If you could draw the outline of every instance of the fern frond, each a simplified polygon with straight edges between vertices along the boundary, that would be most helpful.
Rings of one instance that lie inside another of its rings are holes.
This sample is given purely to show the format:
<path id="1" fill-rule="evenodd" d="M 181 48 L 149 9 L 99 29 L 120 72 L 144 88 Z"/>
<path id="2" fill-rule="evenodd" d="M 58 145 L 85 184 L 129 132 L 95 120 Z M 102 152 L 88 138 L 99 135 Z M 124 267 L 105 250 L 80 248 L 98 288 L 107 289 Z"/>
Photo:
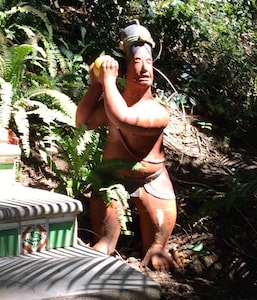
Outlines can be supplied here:
<path id="1" fill-rule="evenodd" d="M 6 43 L 6 39 L 2 33 L 0 31 L 0 77 L 5 78 L 6 68 L 7 62 L 9 61 L 8 56 L 8 49 Z"/>
<path id="2" fill-rule="evenodd" d="M 77 143 L 78 144 L 73 146 L 76 146 L 76 150 L 79 156 L 81 156 L 84 152 L 86 150 L 87 144 L 91 143 L 92 141 L 92 132 L 90 131 L 85 130 L 84 134 L 81 135 L 83 136 L 78 136 Z"/>
<path id="3" fill-rule="evenodd" d="M 54 42 L 49 38 L 38 32 L 37 34 L 37 38 L 41 40 L 43 44 L 46 55 L 45 57 L 47 62 L 47 69 L 49 73 L 52 78 L 56 77 L 58 68 L 64 72 L 67 68 L 67 64 L 65 59 L 61 52 Z"/>
<path id="4" fill-rule="evenodd" d="M 90 189 L 93 191 L 99 192 L 100 187 L 101 188 L 107 188 L 117 183 L 117 179 L 115 179 L 123 176 L 118 173 L 118 170 L 124 169 L 131 170 L 137 170 L 144 167 L 139 163 L 136 163 L 136 162 L 118 159 L 114 159 L 112 160 L 108 160 L 100 162 L 99 161 L 97 165 L 93 167 L 92 167 L 91 171 L 87 179 L 88 184 L 90 184 Z M 99 183 L 101 184 L 99 187 Z"/>
<path id="5" fill-rule="evenodd" d="M 16 101 L 13 110 L 15 110 L 14 117 L 18 130 L 21 135 L 22 148 L 27 156 L 30 152 L 29 135 L 29 131 L 30 127 L 28 117 L 31 114 L 37 114 L 50 128 L 51 124 L 55 123 L 57 121 L 62 122 L 66 124 L 72 124 L 75 122 L 70 117 L 65 115 L 61 111 L 49 108 L 47 105 L 39 101 L 36 101 L 25 98 L 22 98 L 18 101 Z"/>
<path id="6" fill-rule="evenodd" d="M 6 81 L 8 81 L 12 83 L 13 87 L 13 90 L 17 88 L 19 84 L 25 68 L 24 62 L 29 54 L 33 51 L 33 46 L 24 44 L 22 45 L 14 46 L 10 48 L 11 53 L 11 57 L 10 64 L 8 67 L 6 77 Z"/>
<path id="7" fill-rule="evenodd" d="M 57 73 L 57 63 L 55 55 L 55 50 L 50 47 L 46 47 L 45 45 L 47 55 L 48 69 L 49 73 L 52 78 L 56 77 Z"/>
<path id="8" fill-rule="evenodd" d="M 60 111 L 56 109 L 52 109 L 43 103 L 39 101 L 25 99 L 22 100 L 25 101 L 28 107 L 30 107 L 30 111 L 27 112 L 27 114 L 35 114 L 39 115 L 39 117 L 43 119 L 44 122 L 49 125 L 56 122 L 57 121 L 67 124 L 71 126 L 74 126 L 74 119 L 73 119 Z"/>
<path id="9" fill-rule="evenodd" d="M 130 235 L 133 234 L 132 231 L 128 230 L 127 225 L 127 223 L 132 221 L 131 212 L 129 208 L 128 201 L 130 197 L 129 193 L 126 191 L 125 187 L 121 184 L 114 184 L 106 188 L 102 188 L 99 190 L 106 205 L 108 206 L 110 205 L 112 200 L 116 200 L 118 202 L 118 206 L 116 207 L 117 211 L 117 214 L 121 229 L 122 233 L 126 235 Z"/>
<path id="10" fill-rule="evenodd" d="M 68 124 L 74 127 L 75 125 L 75 116 L 77 108 L 76 104 L 66 95 L 63 93 L 56 90 L 49 89 L 45 88 L 41 89 L 37 89 L 32 92 L 31 93 L 29 98 L 31 98 L 40 95 L 47 95 L 53 98 L 57 101 L 58 101 L 58 104 L 63 112 L 63 114 L 67 115 L 68 116 L 70 120 Z M 60 121 L 64 122 L 61 118 Z"/>
<path id="11" fill-rule="evenodd" d="M 13 94 L 12 87 L 11 83 L 4 81 L 4 79 L 0 77 L 0 121 L 0 125 L 4 127 L 8 127 L 11 116 L 12 106 L 11 106 Z"/>
<path id="12" fill-rule="evenodd" d="M 114 174 L 115 172 L 115 171 L 123 169 L 132 170 L 139 170 L 143 168 L 143 165 L 137 162 L 123 159 L 113 159 L 109 160 L 106 160 L 104 161 L 95 168 L 95 172 L 99 174 Z"/>
<path id="13" fill-rule="evenodd" d="M 0 77 L 4 78 L 5 77 L 5 73 L 6 67 L 4 58 L 1 56 L 0 57 Z"/>
<path id="14" fill-rule="evenodd" d="M 7 11 L 5 11 L 5 15 L 13 15 L 18 12 L 25 13 L 31 13 L 36 16 L 40 18 L 44 23 L 46 27 L 50 38 L 54 37 L 53 36 L 53 29 L 51 24 L 49 20 L 43 12 L 29 5 L 25 5 L 21 4 L 23 6 L 16 6 Z"/>
<path id="15" fill-rule="evenodd" d="M 29 126 L 29 122 L 27 113 L 24 108 L 23 106 L 15 106 L 16 110 L 17 110 L 14 115 L 15 122 L 19 133 L 20 133 L 20 137 L 22 145 L 22 148 L 26 156 L 28 157 L 30 153 L 30 149 L 29 134 L 30 133 Z"/>
<path id="16" fill-rule="evenodd" d="M 47 36 L 44 35 L 34 27 L 22 25 L 13 24 L 12 27 L 16 27 L 21 30 L 24 31 L 28 38 L 28 39 L 27 43 L 33 46 L 33 54 L 32 58 L 36 60 L 40 59 L 39 58 L 37 54 L 39 52 L 44 60 L 47 64 L 47 69 L 51 77 L 54 78 L 57 74 L 58 66 L 61 70 L 65 70 L 67 68 L 67 64 L 65 59 L 58 48 L 52 40 L 52 39 Z M 38 41 L 42 41 L 44 48 L 38 45 Z"/>
<path id="17" fill-rule="evenodd" d="M 69 151 L 70 161 L 69 163 L 71 167 L 71 169 L 75 171 L 75 173 L 79 170 L 84 166 L 87 168 L 91 166 L 92 164 L 93 157 L 92 157 L 94 145 L 96 141 L 93 136 L 93 131 L 88 131 L 84 129 L 73 129 L 72 132 L 73 130 L 72 136 L 66 135 L 64 138 L 65 143 L 61 142 L 62 144 L 64 149 Z"/>
<path id="18" fill-rule="evenodd" d="M 57 62 L 59 63 L 60 69 L 64 71 L 66 68 L 67 70 L 67 63 L 65 58 L 62 54 L 58 47 L 54 44 L 55 46 L 55 52 L 54 52 Z"/>
<path id="19" fill-rule="evenodd" d="M 15 26 L 19 29 L 23 31 L 24 31 L 28 38 L 28 44 L 32 45 L 33 47 L 33 59 L 37 59 L 37 53 L 39 52 L 44 59 L 48 58 L 47 57 L 47 55 L 44 49 L 38 45 L 38 41 L 40 40 L 40 35 L 42 35 L 38 33 L 36 29 L 29 26 L 21 25 L 14 24 L 13 26 Z"/>
<path id="20" fill-rule="evenodd" d="M 16 26 L 19 29 L 23 30 L 27 36 L 29 40 L 29 41 L 33 40 L 36 36 L 35 32 L 28 26 L 15 24 L 12 26 Z"/>

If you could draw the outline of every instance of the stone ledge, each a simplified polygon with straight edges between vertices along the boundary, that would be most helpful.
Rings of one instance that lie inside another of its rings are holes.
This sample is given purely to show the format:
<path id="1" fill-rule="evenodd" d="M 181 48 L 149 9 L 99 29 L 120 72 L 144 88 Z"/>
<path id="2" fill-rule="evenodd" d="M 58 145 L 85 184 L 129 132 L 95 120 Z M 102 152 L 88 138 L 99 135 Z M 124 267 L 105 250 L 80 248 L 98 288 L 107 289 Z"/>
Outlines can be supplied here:
<path id="1" fill-rule="evenodd" d="M 0 221 L 12 221 L 34 217 L 42 217 L 51 215 L 66 214 L 68 213 L 73 214 L 77 214 L 81 212 L 83 208 L 81 202 L 77 200 L 67 196 L 61 194 L 35 188 L 25 187 L 18 183 L 17 183 L 1 187 L 0 204 Z"/>
<path id="2" fill-rule="evenodd" d="M 160 288 L 159 284 L 114 257 L 105 255 L 86 246 L 77 246 L 31 254 L 21 255 L 14 257 L 0 258 L 0 294 L 2 299 L 9 300 L 21 300 L 28 299 L 32 300 L 51 299 L 108 299 L 139 300 L 143 299 L 154 300 L 160 298 Z"/>

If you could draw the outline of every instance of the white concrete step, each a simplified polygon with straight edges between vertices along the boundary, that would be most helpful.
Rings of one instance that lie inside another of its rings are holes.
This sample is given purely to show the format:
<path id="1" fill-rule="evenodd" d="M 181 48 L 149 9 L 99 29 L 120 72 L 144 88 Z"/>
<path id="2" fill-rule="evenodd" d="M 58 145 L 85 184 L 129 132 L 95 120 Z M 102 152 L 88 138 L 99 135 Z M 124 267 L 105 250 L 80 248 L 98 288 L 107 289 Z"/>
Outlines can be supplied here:
<path id="1" fill-rule="evenodd" d="M 154 300 L 160 298 L 160 285 L 120 260 L 110 256 L 105 255 L 86 246 L 79 246 L 56 249 L 49 251 L 36 252 L 31 254 L 24 254 L 13 257 L 5 257 L 0 259 L 0 291 L 1 299 L 8 300 L 14 300 L 73 299 L 90 299 L 94 300 L 98 299 L 137 300 Z"/>

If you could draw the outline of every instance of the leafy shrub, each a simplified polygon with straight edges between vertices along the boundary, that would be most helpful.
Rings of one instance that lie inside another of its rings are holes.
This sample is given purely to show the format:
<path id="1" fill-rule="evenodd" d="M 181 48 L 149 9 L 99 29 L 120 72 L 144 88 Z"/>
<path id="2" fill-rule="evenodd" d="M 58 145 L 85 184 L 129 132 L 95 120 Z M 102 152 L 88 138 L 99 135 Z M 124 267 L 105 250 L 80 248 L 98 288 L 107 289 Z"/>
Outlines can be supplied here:
<path id="1" fill-rule="evenodd" d="M 1 126 L 8 127 L 14 122 L 16 126 L 13 128 L 19 132 L 24 152 L 28 156 L 30 152 L 29 134 L 30 122 L 29 116 L 35 114 L 39 115 L 43 122 L 49 126 L 56 122 L 66 123 L 74 126 L 74 121 L 76 106 L 70 98 L 58 90 L 54 90 L 54 78 L 56 77 L 58 69 L 66 69 L 66 62 L 52 40 L 52 32 L 51 27 L 44 14 L 36 10 L 32 7 L 26 6 L 15 7 L 5 12 L 0 14 L 1 24 L 6 26 L 1 30 L 7 35 L 1 34 L 0 65 L 0 77 L 1 81 L 0 96 L 0 114 Z M 42 32 L 29 26 L 21 25 L 13 22 L 8 28 L 8 20 L 18 13 L 30 13 L 44 20 L 48 29 L 48 35 L 43 35 Z M 26 43 L 16 44 L 16 36 L 20 36 L 20 32 L 25 33 L 26 39 Z M 49 96 L 53 101 L 48 101 Z M 10 43 L 11 39 L 15 42 Z"/>
<path id="2" fill-rule="evenodd" d="M 256 25 L 255 1 L 236 1 L 232 0 L 218 1 L 201 0 L 177 1 L 156 1 L 154 7 L 154 32 L 159 32 L 161 27 L 163 32 L 163 46 L 162 61 L 158 62 L 176 83 L 181 91 L 197 100 L 196 112 L 200 113 L 207 119 L 212 119 L 219 123 L 223 122 L 238 135 L 245 133 L 255 123 L 256 115 L 256 86 L 257 70 L 255 66 L 256 56 Z"/>

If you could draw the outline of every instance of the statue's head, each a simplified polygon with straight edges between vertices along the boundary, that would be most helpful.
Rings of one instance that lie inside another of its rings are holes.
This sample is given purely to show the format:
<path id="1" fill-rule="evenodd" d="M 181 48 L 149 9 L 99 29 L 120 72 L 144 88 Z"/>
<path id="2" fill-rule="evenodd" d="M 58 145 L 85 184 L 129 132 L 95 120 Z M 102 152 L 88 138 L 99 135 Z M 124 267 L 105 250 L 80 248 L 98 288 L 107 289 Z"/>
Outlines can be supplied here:
<path id="1" fill-rule="evenodd" d="M 148 29 L 141 25 L 140 24 L 138 20 L 133 20 L 128 26 L 121 30 L 120 36 L 121 38 L 120 45 L 120 49 L 125 52 L 126 57 L 126 61 L 127 63 L 132 59 L 139 48 L 140 47 L 145 47 L 150 54 L 152 55 L 152 50 L 155 46 L 155 44 Z"/>

